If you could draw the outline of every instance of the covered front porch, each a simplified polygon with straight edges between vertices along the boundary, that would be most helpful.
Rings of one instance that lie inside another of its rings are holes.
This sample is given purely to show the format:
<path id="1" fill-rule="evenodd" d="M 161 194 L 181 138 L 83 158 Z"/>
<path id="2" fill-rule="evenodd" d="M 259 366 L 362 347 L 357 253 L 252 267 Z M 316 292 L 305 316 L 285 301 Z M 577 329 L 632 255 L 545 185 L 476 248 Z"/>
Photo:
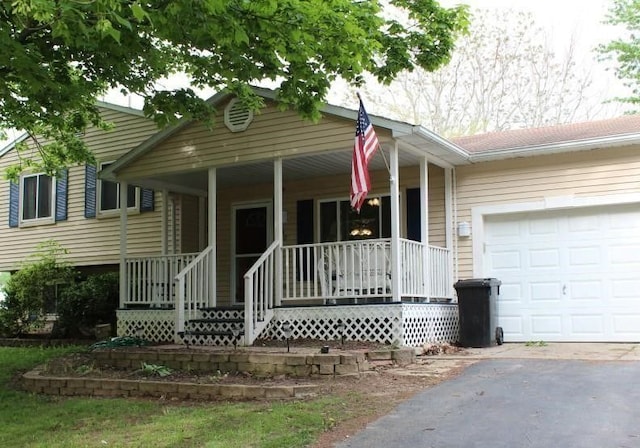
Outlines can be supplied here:
<path id="1" fill-rule="evenodd" d="M 127 212 L 121 211 L 121 240 L 119 334 L 143 333 L 146 338 L 213 344 L 253 343 L 257 338 L 282 335 L 284 322 L 292 323 L 294 312 L 298 337 L 338 336 L 334 327 L 362 328 L 345 336 L 412 345 L 428 341 L 434 327 L 448 328 L 443 343 L 457 340 L 457 317 L 454 299 L 453 163 L 446 158 L 446 145 L 421 128 L 384 120 L 378 130 L 388 161 L 388 168 L 379 154 L 369 164 L 373 187 L 359 215 L 348 207 L 353 134 L 352 111 L 336 110 L 339 114 L 318 126 L 298 122 L 292 115 L 280 129 L 258 127 L 258 119 L 246 130 L 234 134 L 217 129 L 218 137 L 189 126 L 178 128 L 158 139 L 141 154 L 115 163 L 111 175 L 120 182 L 122 196 L 128 183 L 156 190 L 162 244 L 158 254 L 128 255 L 139 235 L 127 234 Z M 281 112 L 269 110 L 271 123 L 285 123 Z M 405 337 L 412 325 L 424 336 Z M 411 324 L 408 314 L 420 314 L 421 323 Z M 219 148 L 231 148 L 228 154 Z"/>
<path id="2" fill-rule="evenodd" d="M 406 344 L 420 340 L 419 336 L 408 336 L 403 328 L 408 310 L 416 310 L 433 324 L 439 315 L 445 323 L 437 326 L 451 329 L 439 336 L 440 343 L 457 340 L 456 306 L 449 304 L 453 298 L 452 225 L 437 221 L 451 219 L 450 171 L 424 162 L 421 166 L 405 168 L 402 172 L 419 181 L 416 187 L 410 180 L 402 191 L 397 187 L 401 174 L 396 161 L 395 175 L 381 171 L 388 180 L 389 196 L 372 193 L 369 207 L 376 218 L 361 219 L 352 216 L 343 223 L 337 215 L 347 215 L 343 200 L 322 200 L 322 191 L 316 193 L 320 198 L 299 200 L 300 194 L 288 199 L 288 188 L 295 188 L 297 181 L 283 182 L 283 159 L 272 161 L 273 200 L 235 202 L 228 191 L 239 190 L 241 196 L 248 187 L 219 182 L 230 177 L 225 167 L 208 169 L 206 195 L 193 196 L 176 186 L 162 191 L 162 255 L 123 257 L 121 268 L 121 300 L 119 314 L 119 334 L 143 333 L 147 339 L 184 341 L 187 333 L 190 343 L 242 343 L 250 346 L 258 337 L 278 336 L 283 319 L 289 322 L 289 313 L 295 313 L 295 321 L 308 326 L 305 330 L 296 325 L 300 337 L 337 336 L 337 321 L 362 322 L 346 336 L 353 338 Z M 189 237 L 202 243 L 205 235 L 209 244 L 201 251 L 180 253 Z M 172 195 L 189 200 L 199 212 L 189 213 L 183 201 L 181 210 L 168 198 Z M 429 195 L 429 171 L 436 173 L 433 183 L 439 184 L 437 198 Z M 124 230 L 121 236 L 125 252 L 129 237 Z M 429 235 L 435 233 L 440 244 L 430 244 Z M 206 320 L 219 321 L 215 327 L 203 325 Z M 427 323 L 416 326 L 434 334 Z M 430 233 L 429 222 L 442 231 Z M 293 244 L 306 239 L 324 241 Z M 317 185 L 332 184 L 320 178 Z M 429 201 L 439 207 L 430 210 Z"/>

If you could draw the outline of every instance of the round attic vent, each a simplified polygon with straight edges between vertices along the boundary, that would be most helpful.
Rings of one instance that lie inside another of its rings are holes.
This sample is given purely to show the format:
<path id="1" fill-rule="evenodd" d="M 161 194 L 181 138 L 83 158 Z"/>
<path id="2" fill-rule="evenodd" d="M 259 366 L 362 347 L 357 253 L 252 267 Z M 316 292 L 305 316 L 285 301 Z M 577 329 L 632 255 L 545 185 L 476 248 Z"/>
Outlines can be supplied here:
<path id="1" fill-rule="evenodd" d="M 253 112 L 245 107 L 237 98 L 233 98 L 224 110 L 224 123 L 231 132 L 238 132 L 246 130 L 253 118 Z"/>

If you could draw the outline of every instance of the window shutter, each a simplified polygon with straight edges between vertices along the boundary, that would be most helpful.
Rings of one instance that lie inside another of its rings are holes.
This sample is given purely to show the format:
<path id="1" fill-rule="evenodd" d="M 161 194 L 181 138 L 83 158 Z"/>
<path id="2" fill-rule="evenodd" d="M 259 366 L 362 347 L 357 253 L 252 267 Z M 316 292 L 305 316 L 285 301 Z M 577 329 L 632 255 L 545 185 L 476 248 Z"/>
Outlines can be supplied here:
<path id="1" fill-rule="evenodd" d="M 10 181 L 9 188 L 9 227 L 18 227 L 19 223 L 19 184 Z"/>
<path id="2" fill-rule="evenodd" d="M 420 188 L 412 188 L 406 190 L 407 206 L 407 238 L 414 241 L 421 241 L 421 213 L 420 192 Z"/>
<path id="3" fill-rule="evenodd" d="M 67 220 L 67 205 L 68 197 L 67 199 L 68 183 L 68 169 L 63 169 L 56 178 L 56 199 L 55 222 Z"/>
<path id="4" fill-rule="evenodd" d="M 87 164 L 85 167 L 85 218 L 96 218 L 96 186 L 97 182 L 96 175 L 97 171 L 96 166 Z"/>
<path id="5" fill-rule="evenodd" d="M 154 190 L 150 189 L 146 189 L 142 188 L 141 191 L 141 202 L 140 211 L 145 212 L 154 211 Z"/>
<path id="6" fill-rule="evenodd" d="M 296 225 L 297 225 L 296 231 L 297 244 L 306 244 L 313 243 L 314 237 L 314 206 L 314 202 L 312 199 L 297 201 Z M 301 265 L 297 270 L 298 280 L 313 280 L 315 277 L 315 260 L 309 260 L 306 251 L 305 251 L 300 261 Z M 311 272 L 310 273 L 311 278 L 307 278 L 307 271 Z M 311 263 L 310 269 L 308 270 L 307 266 Z M 302 273 L 302 279 L 300 278 L 300 273 Z"/>

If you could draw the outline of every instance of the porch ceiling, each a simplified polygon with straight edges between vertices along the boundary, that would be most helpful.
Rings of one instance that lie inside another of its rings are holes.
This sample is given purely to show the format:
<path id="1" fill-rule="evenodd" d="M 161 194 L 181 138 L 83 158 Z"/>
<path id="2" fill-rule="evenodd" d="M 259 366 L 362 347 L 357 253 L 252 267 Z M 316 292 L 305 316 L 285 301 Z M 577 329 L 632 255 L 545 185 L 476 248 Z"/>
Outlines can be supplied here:
<path id="1" fill-rule="evenodd" d="M 283 181 L 343 174 L 350 175 L 352 151 L 348 151 L 326 152 L 321 154 L 307 155 L 283 160 Z M 268 161 L 256 163 L 221 167 L 217 169 L 218 188 L 224 188 L 257 184 L 270 183 L 273 179 L 273 161 Z M 162 175 L 147 180 L 152 186 L 167 185 L 169 189 L 181 187 L 185 190 L 207 192 L 208 176 L 206 170 L 182 173 Z M 399 155 L 399 163 L 401 167 L 405 166 L 418 165 L 419 157 L 413 153 L 400 150 Z M 370 170 L 386 170 L 384 160 L 380 154 L 376 154 L 370 162 Z M 388 151 L 385 152 L 388 160 Z"/>

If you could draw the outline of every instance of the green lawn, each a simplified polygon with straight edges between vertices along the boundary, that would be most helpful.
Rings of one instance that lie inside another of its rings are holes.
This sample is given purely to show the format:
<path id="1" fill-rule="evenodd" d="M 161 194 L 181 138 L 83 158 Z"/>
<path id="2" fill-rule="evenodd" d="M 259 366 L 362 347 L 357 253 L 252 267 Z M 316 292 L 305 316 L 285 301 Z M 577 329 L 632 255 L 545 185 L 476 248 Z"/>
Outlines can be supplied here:
<path id="1" fill-rule="evenodd" d="M 327 397 L 308 401 L 276 402 L 170 404 L 159 400 L 69 398 L 38 396 L 14 390 L 10 387 L 11 378 L 18 371 L 27 369 L 73 349 L 9 348 L 0 347 L 0 446 L 15 447 L 154 447 L 256 447 L 275 448 L 308 446 L 324 430 L 326 421 L 337 421 L 344 416 L 345 406 L 337 397 Z"/>

